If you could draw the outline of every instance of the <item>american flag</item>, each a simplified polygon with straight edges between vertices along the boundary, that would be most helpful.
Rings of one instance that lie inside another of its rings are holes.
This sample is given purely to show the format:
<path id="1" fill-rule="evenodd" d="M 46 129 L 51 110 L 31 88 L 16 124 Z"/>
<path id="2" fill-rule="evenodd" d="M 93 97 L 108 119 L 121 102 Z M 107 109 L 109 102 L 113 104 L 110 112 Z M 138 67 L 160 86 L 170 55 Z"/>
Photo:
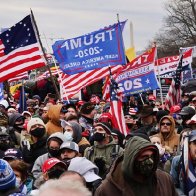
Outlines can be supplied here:
<path id="1" fill-rule="evenodd" d="M 32 22 L 30 14 L 24 18 L 24 19 L 17 23 L 6 31 L 5 31 L 1 34 L 0 35 L 0 82 L 4 81 L 15 76 L 20 73 L 40 67 L 45 66 L 45 61 L 42 55 L 43 55 L 40 49 L 40 46 L 37 39 L 35 29 L 34 31 L 35 26 Z"/>
<path id="2" fill-rule="evenodd" d="M 182 159 L 182 169 L 184 185 L 184 191 L 186 195 L 191 196 L 195 195 L 196 181 L 196 174 L 193 165 L 190 155 L 189 148 L 188 136 L 185 136 L 184 143 L 183 142 Z M 191 133 L 194 133 L 195 135 L 194 131 Z"/>
<path id="3" fill-rule="evenodd" d="M 26 72 L 21 73 L 17 75 L 16 76 L 9 79 L 8 80 L 9 83 L 20 80 L 24 79 L 28 79 L 29 77 L 27 70 Z"/>
<path id="4" fill-rule="evenodd" d="M 126 136 L 128 134 L 123 111 L 122 102 L 122 92 L 119 92 L 118 85 L 113 78 L 111 78 L 110 93 L 111 98 L 110 112 L 112 115 L 113 116 L 114 128 L 117 128 L 120 132 Z"/>
<path id="5" fill-rule="evenodd" d="M 85 72 L 77 73 L 79 74 L 70 75 L 62 73 L 62 79 L 61 86 L 63 86 L 63 97 L 65 100 L 70 98 L 80 91 L 83 88 L 94 83 L 95 82 L 109 75 L 109 71 L 108 67 L 103 67 L 103 68 L 91 70 Z M 111 67 L 111 72 L 114 73 L 118 71 L 120 69 L 122 69 L 122 65 L 119 65 Z"/>
<path id="6" fill-rule="evenodd" d="M 45 72 L 41 74 L 41 75 L 36 78 L 36 81 L 42 80 L 50 77 L 50 75 L 49 71 L 45 71 Z M 60 67 L 55 68 L 57 67 L 52 67 L 51 69 L 50 67 L 51 73 L 53 76 L 60 74 L 62 74 L 62 71 L 58 68 Z"/>
<path id="7" fill-rule="evenodd" d="M 176 72 L 172 81 L 169 89 L 165 99 L 165 109 L 170 110 L 171 107 L 180 103 L 181 99 L 182 90 L 181 89 L 181 79 L 182 67 L 183 55 L 181 55 Z"/>

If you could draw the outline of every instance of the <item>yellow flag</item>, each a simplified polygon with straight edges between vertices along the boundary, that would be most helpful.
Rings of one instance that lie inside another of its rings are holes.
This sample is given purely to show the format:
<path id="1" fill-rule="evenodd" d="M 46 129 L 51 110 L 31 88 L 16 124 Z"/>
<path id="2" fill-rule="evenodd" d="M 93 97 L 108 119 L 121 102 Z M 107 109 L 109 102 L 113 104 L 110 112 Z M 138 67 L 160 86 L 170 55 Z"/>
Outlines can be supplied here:
<path id="1" fill-rule="evenodd" d="M 133 47 L 129 48 L 126 50 L 126 55 L 128 59 L 130 62 L 134 59 L 136 58 L 135 48 Z"/>
<path id="2" fill-rule="evenodd" d="M 20 86 L 22 86 L 22 83 L 20 83 L 13 86 L 10 86 L 10 93 L 13 95 Z"/>

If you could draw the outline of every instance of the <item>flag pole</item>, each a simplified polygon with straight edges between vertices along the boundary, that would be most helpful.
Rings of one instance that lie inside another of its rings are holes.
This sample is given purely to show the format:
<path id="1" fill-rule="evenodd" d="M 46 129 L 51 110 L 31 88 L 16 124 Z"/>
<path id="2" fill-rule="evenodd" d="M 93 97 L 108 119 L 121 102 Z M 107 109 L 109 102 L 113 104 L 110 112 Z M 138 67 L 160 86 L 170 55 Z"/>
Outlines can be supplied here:
<path id="1" fill-rule="evenodd" d="M 60 72 L 59 74 L 59 69 L 58 68 L 55 60 L 52 54 L 52 58 L 56 69 L 59 77 L 60 79 L 60 84 L 62 91 L 62 93 L 65 93 L 66 98 L 68 102 L 69 104 L 70 102 L 65 89 L 63 88 L 62 83 L 62 78 Z M 43 33 L 43 35 L 45 39 L 47 47 L 50 53 L 51 53 L 51 51 L 49 47 L 49 46 L 45 33 Z M 61 100 L 63 97 L 64 96 L 61 96 Z"/>
<path id="2" fill-rule="evenodd" d="M 159 83 L 160 87 L 160 92 L 161 98 L 162 110 L 164 110 L 163 99 L 163 97 L 162 90 L 160 77 L 159 66 L 158 60 L 157 49 L 156 50 L 155 60 L 157 60 L 158 76 Z M 153 43 L 154 47 L 156 47 L 156 42 Z"/>
<path id="3" fill-rule="evenodd" d="M 60 99 L 60 94 L 57 87 L 53 77 L 50 69 L 48 60 L 46 56 L 46 54 L 43 47 L 39 34 L 38 28 L 34 17 L 33 11 L 30 9 L 31 13 L 31 17 L 33 22 L 33 24 L 35 28 L 38 40 L 40 44 L 42 51 L 44 55 L 44 57 L 47 63 L 46 64 L 47 67 L 51 78 L 51 80 L 55 89 L 56 95 L 57 93 L 57 98 Z"/>
<path id="4" fill-rule="evenodd" d="M 119 18 L 119 14 L 117 12 L 117 21 L 119 26 L 121 38 L 122 38 L 122 44 L 124 52 L 125 56 L 124 54 L 125 58 L 125 64 L 126 66 L 127 62 L 125 51 L 125 48 L 123 38 L 122 31 Z"/>

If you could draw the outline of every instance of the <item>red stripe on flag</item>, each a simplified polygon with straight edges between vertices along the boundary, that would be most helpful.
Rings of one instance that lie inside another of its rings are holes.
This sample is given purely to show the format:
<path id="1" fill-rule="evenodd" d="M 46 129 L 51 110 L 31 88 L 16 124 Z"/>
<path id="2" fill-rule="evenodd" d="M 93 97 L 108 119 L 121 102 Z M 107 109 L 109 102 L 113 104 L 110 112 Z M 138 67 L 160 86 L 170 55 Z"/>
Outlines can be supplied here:
<path id="1" fill-rule="evenodd" d="M 88 85 L 92 84 L 97 81 L 109 75 L 109 71 L 108 67 L 103 67 L 103 68 L 92 70 L 86 72 L 82 72 L 77 74 L 72 75 L 62 74 L 62 85 L 66 94 L 68 98 L 70 98 L 77 93 L 84 87 Z M 116 72 L 124 66 L 121 65 L 117 65 L 119 66 L 115 66 L 111 67 L 111 69 L 112 73 Z M 66 99 L 66 96 L 63 97 Z"/>

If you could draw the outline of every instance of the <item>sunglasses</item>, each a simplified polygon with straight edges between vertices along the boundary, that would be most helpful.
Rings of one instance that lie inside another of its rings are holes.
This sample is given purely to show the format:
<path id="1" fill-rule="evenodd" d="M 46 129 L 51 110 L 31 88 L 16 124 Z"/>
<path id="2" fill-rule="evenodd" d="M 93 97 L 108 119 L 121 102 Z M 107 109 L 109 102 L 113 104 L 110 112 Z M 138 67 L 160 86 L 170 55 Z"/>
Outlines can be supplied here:
<path id="1" fill-rule="evenodd" d="M 171 126 L 171 123 L 161 123 L 161 126 L 165 125 L 170 126 Z"/>

